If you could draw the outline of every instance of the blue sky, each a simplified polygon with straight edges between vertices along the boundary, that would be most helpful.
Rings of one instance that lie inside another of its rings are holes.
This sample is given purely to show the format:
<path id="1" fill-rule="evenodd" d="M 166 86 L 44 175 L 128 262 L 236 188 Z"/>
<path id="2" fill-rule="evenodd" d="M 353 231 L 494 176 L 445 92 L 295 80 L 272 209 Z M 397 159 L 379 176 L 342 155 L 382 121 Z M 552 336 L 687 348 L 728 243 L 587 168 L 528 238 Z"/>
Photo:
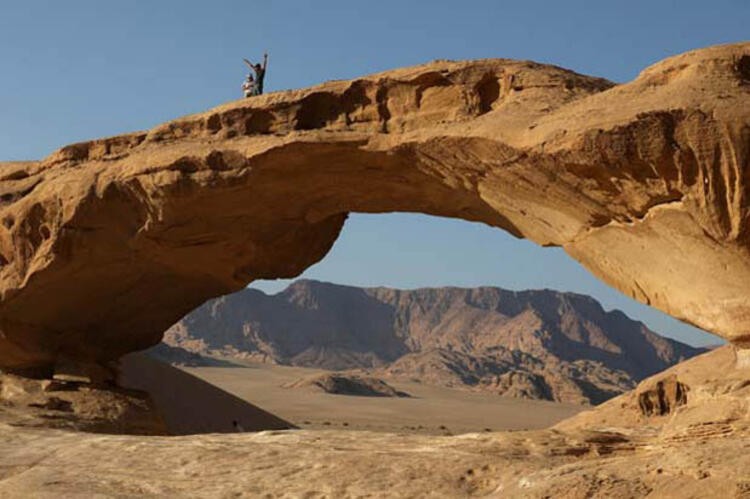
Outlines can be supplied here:
<path id="1" fill-rule="evenodd" d="M 457 59 L 500 57 L 538 60 L 619 81 L 630 80 L 644 67 L 667 56 L 703 46 L 748 39 L 749 0 L 682 1 L 664 0 L 615 2 L 578 0 L 559 1 L 351 1 L 221 1 L 1 0 L 0 17 L 0 160 L 41 158 L 65 143 L 141 129 L 240 97 L 240 87 L 245 71 L 241 58 L 258 59 L 266 49 L 270 54 L 266 91 L 300 87 L 440 58 Z M 597 281 L 557 249 L 541 249 L 484 226 L 416 215 L 378 215 L 353 215 L 330 256 L 308 271 L 307 276 L 343 283 L 408 287 L 436 285 L 496 285 L 515 289 L 548 287 L 592 294 L 608 308 L 618 307 L 663 333 L 695 344 L 717 341 L 617 294 Z M 260 284 L 266 290 L 277 290 L 283 283 Z"/>

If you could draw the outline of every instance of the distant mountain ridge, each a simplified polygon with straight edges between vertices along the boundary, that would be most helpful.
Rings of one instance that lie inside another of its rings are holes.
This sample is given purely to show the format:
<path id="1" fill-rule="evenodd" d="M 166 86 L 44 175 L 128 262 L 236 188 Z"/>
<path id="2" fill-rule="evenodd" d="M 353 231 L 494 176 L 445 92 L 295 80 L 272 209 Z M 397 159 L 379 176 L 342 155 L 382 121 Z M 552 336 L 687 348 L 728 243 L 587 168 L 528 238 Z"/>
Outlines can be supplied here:
<path id="1" fill-rule="evenodd" d="M 300 279 L 281 292 L 272 296 L 251 288 L 206 303 L 175 324 L 165 335 L 165 342 L 198 353 L 336 370 L 365 369 L 390 377 L 415 379 L 435 384 L 493 392 L 501 395 L 582 403 L 598 403 L 635 386 L 639 380 L 704 351 L 661 336 L 617 310 L 606 312 L 596 300 L 585 295 L 547 290 L 510 291 L 495 287 L 463 288 L 446 287 L 409 290 L 355 287 Z"/>

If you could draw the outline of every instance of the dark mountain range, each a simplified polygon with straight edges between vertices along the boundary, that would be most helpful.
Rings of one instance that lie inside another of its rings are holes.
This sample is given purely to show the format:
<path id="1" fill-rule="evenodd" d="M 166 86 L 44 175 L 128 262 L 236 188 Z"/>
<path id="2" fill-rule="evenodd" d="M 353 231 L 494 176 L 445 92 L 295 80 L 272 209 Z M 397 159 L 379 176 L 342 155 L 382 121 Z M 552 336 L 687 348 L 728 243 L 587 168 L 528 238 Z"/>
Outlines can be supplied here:
<path id="1" fill-rule="evenodd" d="M 433 384 L 487 391 L 503 395 L 582 403 L 598 403 L 633 387 L 640 380 L 703 351 L 659 335 L 619 311 L 605 311 L 598 302 L 589 296 L 546 290 L 512 291 L 491 287 L 466 289 L 449 287 L 400 290 L 385 288 L 361 288 L 300 279 L 278 294 L 268 295 L 252 288 L 208 302 L 184 318 L 167 332 L 164 342 L 198 353 L 336 370 L 365 369 L 386 377 L 414 379 Z"/>

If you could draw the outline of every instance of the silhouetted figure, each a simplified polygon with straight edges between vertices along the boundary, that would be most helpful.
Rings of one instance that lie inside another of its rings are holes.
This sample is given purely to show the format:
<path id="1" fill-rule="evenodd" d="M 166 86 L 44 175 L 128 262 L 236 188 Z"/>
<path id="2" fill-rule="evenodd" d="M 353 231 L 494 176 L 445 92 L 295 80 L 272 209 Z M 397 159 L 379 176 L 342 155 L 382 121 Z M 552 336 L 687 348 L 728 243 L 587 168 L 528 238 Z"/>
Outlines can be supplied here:
<path id="1" fill-rule="evenodd" d="M 254 71 L 255 75 L 255 81 L 257 88 L 257 93 L 252 95 L 260 95 L 263 93 L 264 85 L 264 80 L 266 72 L 268 61 L 268 55 L 266 52 L 264 55 L 263 64 L 258 63 L 254 64 L 246 58 L 242 60 Z"/>
<path id="2" fill-rule="evenodd" d="M 245 432 L 244 428 L 241 426 L 237 420 L 233 420 L 232 425 L 233 423 L 233 428 L 238 432 Z"/>

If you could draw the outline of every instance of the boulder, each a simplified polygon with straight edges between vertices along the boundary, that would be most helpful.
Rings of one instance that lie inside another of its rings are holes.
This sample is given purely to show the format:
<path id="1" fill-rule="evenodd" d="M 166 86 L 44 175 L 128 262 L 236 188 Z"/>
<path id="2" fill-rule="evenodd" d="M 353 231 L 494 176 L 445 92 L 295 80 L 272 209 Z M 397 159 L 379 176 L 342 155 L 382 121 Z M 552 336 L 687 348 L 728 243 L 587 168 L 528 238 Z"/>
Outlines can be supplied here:
<path id="1" fill-rule="evenodd" d="M 676 376 L 672 375 L 654 382 L 651 386 L 643 390 L 638 393 L 638 403 L 641 413 L 645 416 L 661 416 L 669 414 L 678 407 L 687 404 L 687 394 L 689 390 L 689 386 L 677 380 Z"/>

